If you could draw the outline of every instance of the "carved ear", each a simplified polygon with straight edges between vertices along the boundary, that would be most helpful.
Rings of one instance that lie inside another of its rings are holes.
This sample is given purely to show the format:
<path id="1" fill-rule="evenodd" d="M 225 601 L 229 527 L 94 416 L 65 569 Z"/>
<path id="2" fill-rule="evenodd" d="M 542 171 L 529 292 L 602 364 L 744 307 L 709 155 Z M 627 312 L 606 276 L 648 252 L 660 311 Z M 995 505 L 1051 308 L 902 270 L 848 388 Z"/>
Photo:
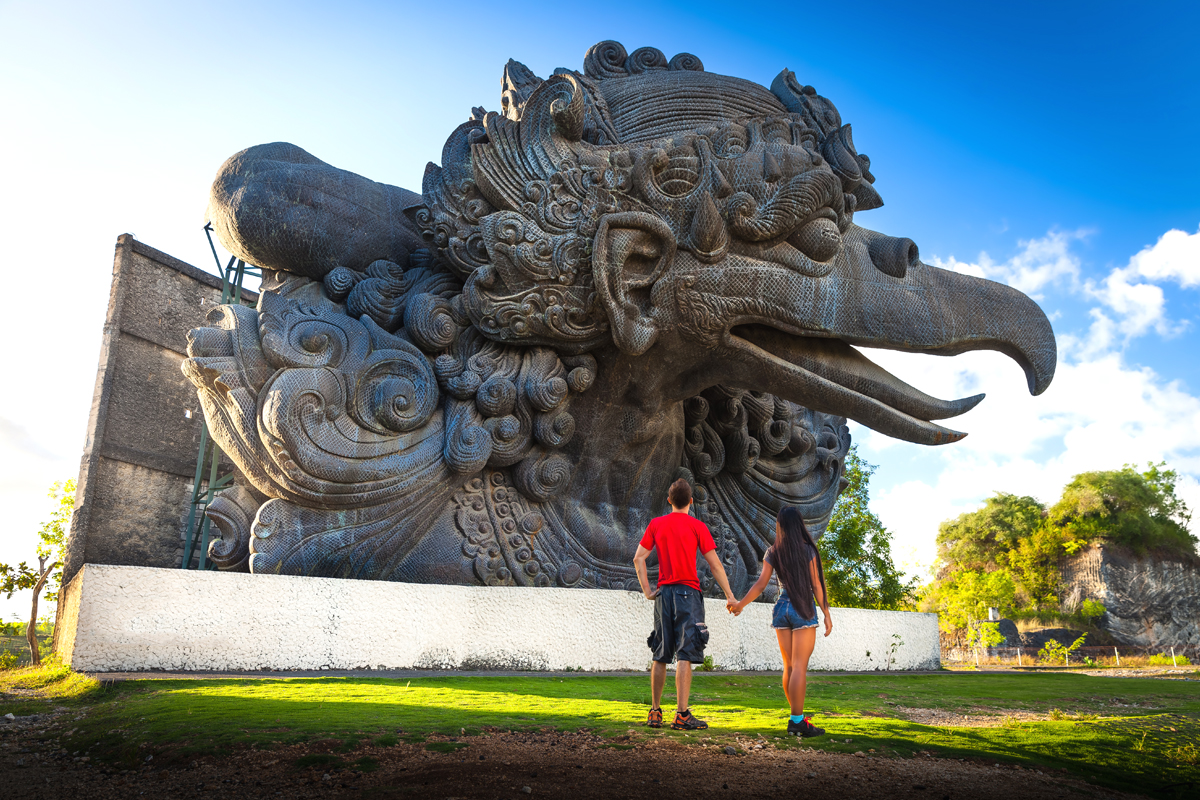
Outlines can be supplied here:
<path id="1" fill-rule="evenodd" d="M 677 246 L 672 230 L 659 217 L 643 212 L 620 212 L 602 217 L 593 245 L 592 261 L 596 289 L 610 319 L 614 341 L 620 349 L 633 355 L 641 355 L 652 345 L 658 333 L 657 324 L 649 317 L 650 305 L 648 289 L 656 282 L 674 259 Z"/>

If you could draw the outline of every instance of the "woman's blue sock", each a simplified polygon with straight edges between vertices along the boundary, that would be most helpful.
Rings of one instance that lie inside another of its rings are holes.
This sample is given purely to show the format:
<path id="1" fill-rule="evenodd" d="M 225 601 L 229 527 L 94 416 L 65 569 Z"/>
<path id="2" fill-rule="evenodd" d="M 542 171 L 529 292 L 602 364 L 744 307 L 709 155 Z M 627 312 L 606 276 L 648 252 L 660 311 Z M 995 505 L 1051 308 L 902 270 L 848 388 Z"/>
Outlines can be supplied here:
<path id="1" fill-rule="evenodd" d="M 799 715 L 791 715 L 789 720 L 793 723 L 801 723 L 805 720 L 805 716 L 803 713 Z"/>

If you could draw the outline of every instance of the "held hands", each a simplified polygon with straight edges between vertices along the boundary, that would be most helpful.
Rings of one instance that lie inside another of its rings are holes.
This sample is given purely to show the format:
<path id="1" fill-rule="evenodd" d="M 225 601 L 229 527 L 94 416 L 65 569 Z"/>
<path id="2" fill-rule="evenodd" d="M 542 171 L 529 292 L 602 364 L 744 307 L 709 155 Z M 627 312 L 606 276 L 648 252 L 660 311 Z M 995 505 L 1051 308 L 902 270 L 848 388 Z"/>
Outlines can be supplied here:
<path id="1" fill-rule="evenodd" d="M 728 612 L 736 616 L 740 615 L 745 606 L 745 602 L 736 601 L 731 598 L 727 598 L 726 608 Z"/>

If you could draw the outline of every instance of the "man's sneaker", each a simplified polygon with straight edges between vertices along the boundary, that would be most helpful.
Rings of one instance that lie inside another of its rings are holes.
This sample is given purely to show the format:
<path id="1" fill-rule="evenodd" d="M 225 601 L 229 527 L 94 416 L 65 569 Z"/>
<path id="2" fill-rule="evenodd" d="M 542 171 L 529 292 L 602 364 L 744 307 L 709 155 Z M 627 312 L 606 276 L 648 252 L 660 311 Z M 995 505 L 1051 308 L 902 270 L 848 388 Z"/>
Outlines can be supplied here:
<path id="1" fill-rule="evenodd" d="M 697 719 L 689 709 L 685 711 L 677 711 L 676 715 L 671 727 L 676 730 L 701 730 L 709 728 L 707 722 Z"/>
<path id="2" fill-rule="evenodd" d="M 807 716 L 803 721 L 797 723 L 789 720 L 787 728 L 787 734 L 807 738 L 820 736 L 825 734 L 825 729 L 813 725 Z"/>
<path id="3" fill-rule="evenodd" d="M 652 708 L 649 712 L 647 724 L 649 727 L 656 728 L 661 728 L 663 724 L 663 717 L 661 708 Z"/>

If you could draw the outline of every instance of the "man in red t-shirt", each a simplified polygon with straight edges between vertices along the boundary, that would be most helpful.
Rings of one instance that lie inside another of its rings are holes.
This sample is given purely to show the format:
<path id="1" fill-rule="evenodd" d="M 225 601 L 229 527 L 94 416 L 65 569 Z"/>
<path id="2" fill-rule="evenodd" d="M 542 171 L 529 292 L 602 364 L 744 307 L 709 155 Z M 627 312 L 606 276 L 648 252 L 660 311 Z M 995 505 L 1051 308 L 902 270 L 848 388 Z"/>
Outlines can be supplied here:
<path id="1" fill-rule="evenodd" d="M 668 497 L 673 512 L 651 521 L 634 556 L 634 564 L 642 590 L 646 598 L 654 601 L 654 629 L 647 642 L 653 652 L 651 675 L 653 704 L 647 721 L 650 727 L 662 727 L 661 697 L 666 683 L 666 665 L 676 658 L 677 713 L 671 727 L 675 729 L 695 730 L 708 728 L 707 723 L 693 716 L 688 705 L 693 663 L 702 663 L 709 634 L 705 624 L 704 605 L 696 568 L 696 552 L 701 552 L 729 603 L 736 602 L 710 532 L 704 524 L 689 515 L 692 499 L 690 484 L 681 477 L 670 486 Z M 651 592 L 646 563 L 651 551 L 656 549 L 659 557 L 658 588 Z"/>

